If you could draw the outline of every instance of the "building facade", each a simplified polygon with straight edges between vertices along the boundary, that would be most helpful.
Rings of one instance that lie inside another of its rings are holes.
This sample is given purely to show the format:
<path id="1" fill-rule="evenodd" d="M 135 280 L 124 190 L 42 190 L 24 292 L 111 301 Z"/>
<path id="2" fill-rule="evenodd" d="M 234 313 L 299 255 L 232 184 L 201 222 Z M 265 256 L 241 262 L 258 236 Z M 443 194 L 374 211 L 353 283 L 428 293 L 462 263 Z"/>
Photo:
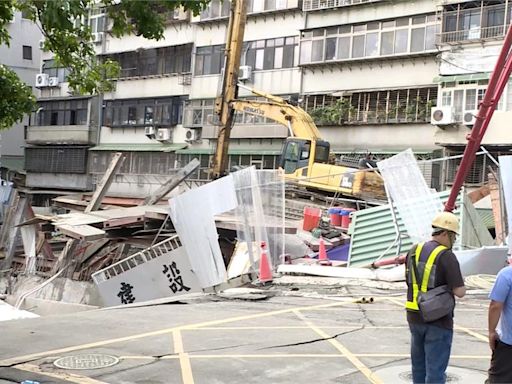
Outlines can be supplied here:
<path id="1" fill-rule="evenodd" d="M 463 153 L 466 142 L 466 135 L 471 132 L 480 103 L 484 97 L 491 73 L 495 65 L 510 23 L 512 2 L 506 0 L 498 1 L 447 1 L 440 5 L 438 11 L 441 23 L 441 30 L 437 37 L 437 43 L 440 53 L 439 75 L 436 80 L 439 84 L 438 99 L 437 106 L 443 117 L 437 123 L 438 128 L 434 136 L 436 143 L 444 148 L 447 155 L 458 155 Z M 512 141 L 507 131 L 507 123 L 512 117 L 512 84 L 509 80 L 482 142 L 486 150 L 493 156 L 509 154 L 512 147 Z M 497 167 L 488 156 L 478 156 L 465 182 L 471 186 L 479 186 L 486 182 L 490 166 L 495 171 Z M 445 167 L 443 177 L 445 184 L 450 185 L 453 181 L 460 159 L 451 159 Z"/>
<path id="2" fill-rule="evenodd" d="M 252 69 L 243 80 L 250 87 L 296 101 L 313 116 L 322 134 L 340 160 L 369 153 L 380 159 L 411 147 L 419 158 L 429 159 L 442 153 L 452 153 L 463 140 L 468 128 L 461 121 L 465 111 L 476 109 L 489 69 L 460 74 L 461 53 L 487 56 L 498 51 L 509 9 L 507 2 L 485 3 L 438 4 L 430 0 L 412 2 L 394 1 L 316 0 L 249 0 L 242 63 Z M 106 169 L 114 152 L 125 152 L 125 160 L 109 192 L 121 196 L 142 197 L 154 190 L 177 169 L 196 157 L 202 165 L 191 179 L 206 180 L 218 133 L 213 104 L 218 93 L 223 63 L 223 54 L 230 3 L 214 0 L 198 17 L 178 9 L 168 16 L 164 40 L 152 41 L 136 36 L 113 38 L 109 33 L 109 23 L 100 9 L 92 12 L 89 22 L 94 33 L 98 57 L 116 59 L 122 68 L 114 92 L 94 97 L 70 95 L 65 79 L 66 69 L 53 66 L 50 55 L 43 57 L 42 75 L 55 79 L 41 87 L 40 110 L 27 132 L 27 180 L 31 187 L 76 190 L 92 190 Z M 264 169 L 275 169 L 284 139 L 288 136 L 288 129 L 268 119 L 237 112 L 229 150 L 229 168 L 252 165 Z M 451 124 L 431 124 L 431 111 L 443 106 L 453 111 Z M 426 162 L 421 169 L 432 186 L 439 187 L 443 181 L 438 167 Z M 478 40 L 471 9 L 491 7 L 479 20 L 486 20 Z M 497 121 L 495 134 L 491 126 L 489 140 L 498 145 L 501 140 Z M 240 97 L 250 97 L 248 91 L 240 90 Z M 502 104 L 505 119 L 507 104 L 506 97 Z M 448 170 L 444 174 L 444 181 L 449 181 Z"/>
<path id="3" fill-rule="evenodd" d="M 5 45 L 0 45 L 0 63 L 7 66 L 17 74 L 21 80 L 34 88 L 36 75 L 39 71 L 40 64 L 41 60 L 39 44 L 42 34 L 38 27 L 31 21 L 24 18 L 22 12 L 16 12 L 13 19 L 7 25 L 8 32 L 11 37 L 10 46 Z M 2 169 L 2 179 L 7 180 L 12 179 L 16 173 L 21 172 L 24 167 L 24 148 L 27 128 L 30 124 L 28 115 L 24 119 L 9 129 L 5 130 L 0 133 L 0 166 Z"/>

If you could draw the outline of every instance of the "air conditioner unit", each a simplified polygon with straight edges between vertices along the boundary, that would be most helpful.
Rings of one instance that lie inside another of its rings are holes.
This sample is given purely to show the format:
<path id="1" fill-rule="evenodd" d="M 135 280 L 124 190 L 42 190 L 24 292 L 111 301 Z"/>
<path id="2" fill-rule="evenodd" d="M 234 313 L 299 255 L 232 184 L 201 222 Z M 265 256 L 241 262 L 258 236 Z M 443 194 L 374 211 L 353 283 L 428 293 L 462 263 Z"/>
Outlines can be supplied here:
<path id="1" fill-rule="evenodd" d="M 241 80 L 250 80 L 252 76 L 252 67 L 250 66 L 242 66 L 240 67 L 239 68 L 239 74 L 238 79 Z"/>
<path id="2" fill-rule="evenodd" d="M 93 42 L 96 44 L 98 44 L 102 42 L 103 38 L 103 32 L 97 32 L 92 34 L 93 38 Z"/>
<path id="3" fill-rule="evenodd" d="M 201 133 L 199 129 L 188 129 L 186 132 L 186 140 L 184 141 L 191 142 L 196 141 L 200 139 L 200 135 Z"/>
<path id="4" fill-rule="evenodd" d="M 35 86 L 35 87 L 39 88 L 43 87 L 47 87 L 49 84 L 49 75 L 47 74 L 41 73 L 36 75 Z"/>
<path id="5" fill-rule="evenodd" d="M 148 138 L 153 139 L 156 137 L 156 130 L 154 126 L 149 126 L 145 127 L 145 134 Z"/>
<path id="6" fill-rule="evenodd" d="M 432 107 L 431 112 L 431 125 L 447 125 L 455 123 L 453 110 L 451 106 L 444 106 L 440 107 Z"/>
<path id="7" fill-rule="evenodd" d="M 468 126 L 472 126 L 474 125 L 476 121 L 476 117 L 478 114 L 478 110 L 470 110 L 468 111 L 464 111 L 463 118 L 463 124 Z"/>
<path id="8" fill-rule="evenodd" d="M 161 141 L 170 141 L 171 139 L 171 130 L 167 128 L 165 129 L 158 129 L 156 133 L 156 140 Z"/>
<path id="9" fill-rule="evenodd" d="M 49 77 L 49 81 L 48 83 L 50 87 L 55 87 L 59 86 L 59 81 L 58 77 Z"/>

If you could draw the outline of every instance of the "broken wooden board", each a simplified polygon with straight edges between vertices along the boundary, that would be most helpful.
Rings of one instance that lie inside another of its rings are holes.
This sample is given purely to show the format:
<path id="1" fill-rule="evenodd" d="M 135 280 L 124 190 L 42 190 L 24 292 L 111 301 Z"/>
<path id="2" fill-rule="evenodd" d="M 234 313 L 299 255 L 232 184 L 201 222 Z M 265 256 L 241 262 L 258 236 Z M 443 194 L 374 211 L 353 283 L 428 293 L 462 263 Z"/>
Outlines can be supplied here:
<path id="1" fill-rule="evenodd" d="M 64 234 L 69 237 L 85 241 L 92 241 L 104 238 L 107 232 L 92 226 L 88 225 L 76 225 L 60 224 L 56 224 L 54 227 Z"/>
<path id="2" fill-rule="evenodd" d="M 144 215 L 139 215 L 141 216 L 130 216 L 119 218 L 115 218 L 107 220 L 103 223 L 103 228 L 109 229 L 108 228 L 124 227 L 131 226 L 135 224 L 143 224 L 144 220 Z"/>

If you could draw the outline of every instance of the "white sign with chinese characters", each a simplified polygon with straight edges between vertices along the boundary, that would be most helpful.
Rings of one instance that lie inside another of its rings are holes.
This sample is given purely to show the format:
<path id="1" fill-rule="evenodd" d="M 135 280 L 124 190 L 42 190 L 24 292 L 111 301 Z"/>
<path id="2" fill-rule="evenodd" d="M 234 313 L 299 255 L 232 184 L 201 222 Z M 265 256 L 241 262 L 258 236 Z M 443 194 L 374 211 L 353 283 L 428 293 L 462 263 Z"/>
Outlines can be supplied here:
<path id="1" fill-rule="evenodd" d="M 131 258 L 137 263 L 124 263 L 133 267 L 131 269 L 123 268 L 125 271 L 107 279 L 95 279 L 100 294 L 106 307 L 133 303 L 197 292 L 201 292 L 197 277 L 192 270 L 185 249 L 181 246 L 149 260 L 145 259 L 142 263 L 141 259 Z"/>

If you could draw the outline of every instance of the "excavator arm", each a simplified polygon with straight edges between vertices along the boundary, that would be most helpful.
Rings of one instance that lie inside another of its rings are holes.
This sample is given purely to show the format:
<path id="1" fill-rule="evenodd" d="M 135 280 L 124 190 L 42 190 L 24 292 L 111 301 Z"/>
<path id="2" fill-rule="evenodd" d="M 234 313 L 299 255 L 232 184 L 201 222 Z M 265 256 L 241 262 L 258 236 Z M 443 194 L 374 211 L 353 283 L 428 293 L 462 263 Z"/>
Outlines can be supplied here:
<path id="1" fill-rule="evenodd" d="M 314 141 L 321 140 L 320 132 L 311 117 L 302 109 L 286 102 L 284 99 L 249 88 L 239 84 L 239 88 L 244 88 L 249 90 L 254 94 L 265 98 L 265 101 L 256 100 L 240 99 L 234 100 L 230 103 L 230 107 L 237 111 L 243 112 L 272 119 L 281 124 L 288 127 L 292 136 Z"/>

